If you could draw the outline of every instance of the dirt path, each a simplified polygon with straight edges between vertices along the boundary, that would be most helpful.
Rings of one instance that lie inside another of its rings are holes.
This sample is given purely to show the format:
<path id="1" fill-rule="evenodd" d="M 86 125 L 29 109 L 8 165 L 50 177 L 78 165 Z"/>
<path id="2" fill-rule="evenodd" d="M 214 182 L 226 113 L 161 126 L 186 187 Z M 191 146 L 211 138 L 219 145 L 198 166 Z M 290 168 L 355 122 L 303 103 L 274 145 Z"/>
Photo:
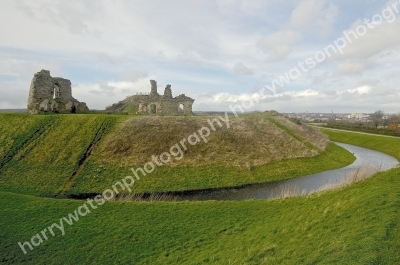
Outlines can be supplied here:
<path id="1" fill-rule="evenodd" d="M 377 134 L 367 133 L 354 131 L 338 129 L 322 127 L 313 125 L 308 125 L 313 127 L 315 127 L 314 128 L 330 130 L 335 131 L 347 132 L 352 133 L 368 135 L 377 136 L 383 137 L 390 138 L 400 139 L 400 137 L 392 136 Z"/>

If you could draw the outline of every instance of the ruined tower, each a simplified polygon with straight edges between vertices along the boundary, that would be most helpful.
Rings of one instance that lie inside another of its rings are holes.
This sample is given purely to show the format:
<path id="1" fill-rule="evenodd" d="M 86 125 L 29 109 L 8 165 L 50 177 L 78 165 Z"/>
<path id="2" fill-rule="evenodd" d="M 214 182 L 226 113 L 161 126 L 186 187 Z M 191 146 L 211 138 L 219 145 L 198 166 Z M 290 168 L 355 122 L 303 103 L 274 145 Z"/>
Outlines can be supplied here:
<path id="1" fill-rule="evenodd" d="M 169 85 L 166 85 L 166 87 L 164 91 L 164 97 L 167 98 L 171 98 L 172 100 L 172 94 L 171 85 L 167 84 Z"/>
<path id="2" fill-rule="evenodd" d="M 151 91 L 149 95 L 151 97 L 155 97 L 159 95 L 157 89 L 157 82 L 154 80 L 150 80 L 151 86 Z"/>
<path id="3" fill-rule="evenodd" d="M 42 70 L 35 74 L 31 82 L 28 101 L 28 113 L 32 114 L 36 114 L 49 112 L 53 112 L 57 113 L 61 112 L 70 113 L 74 113 L 85 112 L 89 110 L 85 103 L 79 101 L 72 97 L 72 92 L 70 80 L 58 77 L 54 78 L 50 76 L 50 71 L 46 70 Z"/>

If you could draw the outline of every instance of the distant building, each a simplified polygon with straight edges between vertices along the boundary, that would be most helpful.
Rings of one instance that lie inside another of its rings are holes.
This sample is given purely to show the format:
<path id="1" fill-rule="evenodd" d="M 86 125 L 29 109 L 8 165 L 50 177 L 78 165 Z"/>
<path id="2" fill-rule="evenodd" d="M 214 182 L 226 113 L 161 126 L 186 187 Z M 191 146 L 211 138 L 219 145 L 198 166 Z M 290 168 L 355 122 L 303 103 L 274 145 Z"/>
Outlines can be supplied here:
<path id="1" fill-rule="evenodd" d="M 347 116 L 349 117 L 347 118 L 352 119 L 360 119 L 360 120 L 365 116 L 361 113 L 353 113 Z"/>

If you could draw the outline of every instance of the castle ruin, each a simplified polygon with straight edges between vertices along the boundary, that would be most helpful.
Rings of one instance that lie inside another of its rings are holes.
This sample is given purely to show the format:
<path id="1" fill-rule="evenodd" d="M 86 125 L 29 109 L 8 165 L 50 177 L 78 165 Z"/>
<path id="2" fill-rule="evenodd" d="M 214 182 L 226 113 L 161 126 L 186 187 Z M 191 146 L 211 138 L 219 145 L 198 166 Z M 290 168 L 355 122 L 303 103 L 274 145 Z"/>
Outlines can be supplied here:
<path id="1" fill-rule="evenodd" d="M 42 70 L 35 74 L 31 82 L 28 101 L 28 113 L 33 114 L 40 114 L 48 112 L 61 113 L 80 113 L 90 111 L 84 102 L 80 102 L 72 97 L 72 92 L 70 80 L 58 77 L 50 77 L 50 71 L 46 70 Z"/>
<path id="2" fill-rule="evenodd" d="M 123 112 L 127 107 L 132 106 L 136 106 L 136 114 L 159 115 L 193 115 L 192 108 L 193 102 L 195 100 L 182 94 L 174 98 L 172 95 L 171 85 L 166 85 L 163 95 L 160 95 L 157 90 L 157 82 L 154 80 L 150 80 L 151 88 L 150 94 L 146 95 L 137 95 L 131 96 L 105 109 L 108 111 L 119 112 Z"/>

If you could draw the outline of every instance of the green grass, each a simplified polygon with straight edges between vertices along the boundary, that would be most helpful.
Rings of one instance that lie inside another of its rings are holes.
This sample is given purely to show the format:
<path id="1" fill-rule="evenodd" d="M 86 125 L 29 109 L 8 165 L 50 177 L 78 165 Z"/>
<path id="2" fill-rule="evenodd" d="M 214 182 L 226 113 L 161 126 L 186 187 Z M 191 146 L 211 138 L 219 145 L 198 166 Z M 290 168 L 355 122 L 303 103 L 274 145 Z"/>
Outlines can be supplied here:
<path id="1" fill-rule="evenodd" d="M 2 259 L 3 263 L 50 264 L 91 264 L 97 263 L 108 264 L 126 263 L 133 264 L 395 264 L 400 256 L 397 248 L 399 244 L 399 193 L 400 181 L 396 169 L 343 189 L 308 198 L 301 197 L 275 201 L 257 201 L 235 202 L 223 201 L 164 203 L 160 202 L 150 203 L 117 202 L 105 204 L 86 216 L 72 226 L 67 226 L 65 236 L 58 234 L 24 255 L 16 242 L 29 240 L 32 236 L 81 205 L 82 201 L 58 200 L 32 197 L 1 192 L 0 197 L 1 212 L 8 218 L 0 218 L 1 238 Z"/>
<path id="2" fill-rule="evenodd" d="M 22 114 L 0 114 L 0 169 L 18 153 L 20 149 L 24 147 L 34 140 L 36 137 L 42 133 L 50 126 L 53 119 L 45 116 L 30 116 Z"/>
<path id="3" fill-rule="evenodd" d="M 330 144 L 326 151 L 316 157 L 291 159 L 250 168 L 244 168 L 221 166 L 195 166 L 173 167 L 157 167 L 155 171 L 145 176 L 135 183 L 133 190 L 136 193 L 176 191 L 238 186 L 253 183 L 274 182 L 332 169 L 343 167 L 354 161 L 354 156 L 342 148 L 332 144 Z M 130 167 L 121 167 L 106 164 L 106 170 L 103 169 L 104 164 L 92 160 L 87 163 L 87 165 L 68 194 L 100 193 L 116 182 L 127 176 L 132 174 Z M 133 167 L 137 169 L 138 165 Z"/>
<path id="4" fill-rule="evenodd" d="M 328 135 L 331 140 L 360 146 L 379 151 L 386 153 L 395 157 L 400 161 L 400 147 L 399 149 L 400 142 L 400 138 L 390 138 L 382 136 L 376 135 L 378 136 L 372 135 L 361 134 L 354 132 L 345 132 L 337 131 L 326 129 L 321 129 L 324 133 Z"/>
<path id="5" fill-rule="evenodd" d="M 130 168 L 144 167 L 142 163 L 122 167 L 117 159 L 104 161 L 103 149 L 107 147 L 108 140 L 119 136 L 116 141 L 123 140 L 128 147 L 133 142 L 143 149 L 155 148 L 144 158 L 149 159 L 152 154 L 159 154 L 169 149 L 171 145 L 178 141 L 172 137 L 183 128 L 161 123 L 165 120 L 187 126 L 178 140 L 196 131 L 193 126 L 197 126 L 199 121 L 205 122 L 204 117 L 174 117 L 152 118 L 130 117 L 118 115 L 24 115 L 0 114 L 2 135 L 1 139 L 4 165 L 0 170 L 0 190 L 18 193 L 51 197 L 64 194 L 71 195 L 94 193 L 99 193 L 127 175 L 132 175 Z M 250 163 L 246 166 L 216 165 L 185 165 L 157 167 L 154 172 L 141 179 L 134 187 L 134 193 L 178 191 L 239 186 L 254 183 L 273 182 L 342 167 L 351 163 L 355 159 L 350 153 L 339 147 L 331 145 L 326 150 L 315 157 L 292 158 L 257 166 Z M 220 161 L 232 158 L 251 162 L 264 157 L 283 157 L 291 153 L 291 144 L 296 146 L 299 157 L 304 147 L 302 138 L 287 128 L 274 130 L 274 125 L 266 123 L 259 123 L 266 115 L 249 115 L 243 120 L 230 121 L 238 126 L 229 130 L 221 128 L 211 135 L 209 143 L 202 143 L 192 147 L 182 160 L 201 159 L 213 152 Z M 258 153 L 252 153 L 252 148 L 246 145 L 256 146 L 258 142 L 246 135 L 253 132 L 257 133 L 253 138 L 259 137 L 265 146 L 276 144 L 274 153 L 265 154 L 261 148 Z M 171 131 L 162 131 L 156 134 L 149 126 L 150 118 L 157 126 L 172 127 Z M 131 122 L 136 134 L 128 127 L 127 135 L 120 136 L 119 126 Z M 277 134 L 265 139 L 267 133 L 261 129 L 268 129 Z M 135 149 L 130 153 L 126 154 L 128 159 L 139 155 Z M 282 140 L 282 146 L 275 143 Z M 85 158 L 90 148 L 91 154 Z M 116 150 L 111 148 L 110 155 Z M 229 138 L 231 142 L 222 142 Z M 276 153 L 280 151 L 286 155 Z M 124 159 L 123 155 L 117 158 Z"/>
<path id="6" fill-rule="evenodd" d="M 0 192 L 0 215 L 7 218 L 0 218 L 0 262 L 7 264 L 163 264 L 397 264 L 400 259 L 400 177 L 400 169 L 396 168 L 342 189 L 308 197 L 301 197 L 272 201 L 254 201 L 158 202 L 147 203 L 133 202 L 109 202 L 96 209 L 71 226 L 66 225 L 66 235 L 62 236 L 58 233 L 24 255 L 17 243 L 21 241 L 28 241 L 34 235 L 82 205 L 85 201 L 61 200 L 35 197 L 5 192 Z M 378 146 L 373 142 L 382 140 L 377 136 L 349 135 L 345 133 L 336 133 L 330 137 L 334 140 L 367 147 L 375 146 L 377 150 L 389 153 L 400 149 L 400 140 L 388 138 Z"/>
<path id="7" fill-rule="evenodd" d="M 122 111 L 127 113 L 130 114 L 136 114 L 138 112 L 139 108 L 139 106 L 137 105 L 129 105 Z"/>
<path id="8" fill-rule="evenodd" d="M 91 143 L 98 137 L 108 132 L 115 124 L 118 118 L 112 116 L 102 115 L 57 115 L 35 116 L 21 115 L 22 119 L 35 121 L 40 120 L 37 124 L 33 123 L 32 129 L 30 128 L 24 129 L 20 134 L 14 134 L 7 139 L 14 138 L 24 140 L 27 134 L 32 135 L 34 130 L 40 129 L 28 143 L 23 145 L 15 145 L 23 148 L 13 151 L 13 158 L 1 168 L 0 186 L 0 190 L 39 195 L 53 196 L 61 191 L 64 185 L 66 185 L 78 167 Z M 10 119 L 6 124 L 12 133 L 14 119 Z"/>
<path id="9" fill-rule="evenodd" d="M 301 142 L 309 148 L 312 149 L 317 149 L 314 145 L 301 137 L 285 126 L 277 121 L 272 117 L 271 117 L 266 118 L 271 122 L 278 127 L 283 130 L 291 136 L 297 140 Z"/>
<path id="10" fill-rule="evenodd" d="M 399 137 L 400 136 L 400 132 L 386 127 L 384 128 L 376 128 L 370 124 L 366 124 L 359 122 L 361 123 L 355 124 L 349 124 L 333 123 L 331 124 L 329 123 L 322 126 L 323 127 L 338 129 L 342 129 L 343 130 L 360 132 L 376 134 L 382 135 L 395 136 Z M 316 124 L 316 126 L 321 126 L 321 124 Z"/>

